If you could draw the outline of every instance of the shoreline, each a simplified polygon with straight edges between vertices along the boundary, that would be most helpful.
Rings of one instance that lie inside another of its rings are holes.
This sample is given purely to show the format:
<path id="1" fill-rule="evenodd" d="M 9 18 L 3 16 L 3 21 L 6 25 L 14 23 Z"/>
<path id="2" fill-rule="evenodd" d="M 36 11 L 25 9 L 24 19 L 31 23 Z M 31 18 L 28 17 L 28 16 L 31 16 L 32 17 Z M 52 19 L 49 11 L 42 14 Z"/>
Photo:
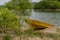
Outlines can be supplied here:
<path id="1" fill-rule="evenodd" d="M 60 9 L 34 9 L 34 11 L 38 11 L 39 13 L 39 11 L 48 12 L 60 12 Z"/>

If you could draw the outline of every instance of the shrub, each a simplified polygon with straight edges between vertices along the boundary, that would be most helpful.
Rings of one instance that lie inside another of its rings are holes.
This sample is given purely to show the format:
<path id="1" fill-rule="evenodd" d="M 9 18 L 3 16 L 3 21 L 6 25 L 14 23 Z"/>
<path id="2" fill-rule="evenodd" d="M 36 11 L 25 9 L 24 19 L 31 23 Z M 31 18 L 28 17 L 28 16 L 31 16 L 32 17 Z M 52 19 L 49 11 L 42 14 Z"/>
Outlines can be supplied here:
<path id="1" fill-rule="evenodd" d="M 14 14 L 9 10 L 6 8 L 2 9 L 0 9 L 0 28 L 5 31 L 9 28 L 12 30 L 15 30 L 19 28 L 20 26 L 19 20 L 18 16 Z"/>

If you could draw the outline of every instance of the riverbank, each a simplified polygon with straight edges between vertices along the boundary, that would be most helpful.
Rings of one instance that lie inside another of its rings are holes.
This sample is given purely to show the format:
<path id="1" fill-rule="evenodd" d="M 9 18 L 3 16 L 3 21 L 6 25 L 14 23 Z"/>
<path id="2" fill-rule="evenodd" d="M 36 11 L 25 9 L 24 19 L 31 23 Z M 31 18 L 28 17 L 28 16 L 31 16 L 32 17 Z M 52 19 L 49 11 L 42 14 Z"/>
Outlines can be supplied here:
<path id="1" fill-rule="evenodd" d="M 34 9 L 34 11 L 41 12 L 39 11 L 48 12 L 60 12 L 60 9 Z"/>
<path id="2" fill-rule="evenodd" d="M 11 34 L 9 35 L 12 36 L 12 40 L 59 40 L 60 38 L 60 27 L 53 27 L 42 30 L 32 30 L 34 31 L 29 30 L 29 26 L 28 28 L 26 27 L 22 27 L 21 31 L 23 32 L 21 35 Z M 2 36 L 5 35 L 0 33 L 0 40 L 2 40 Z M 23 30 L 24 30 L 25 31 L 23 31 Z"/>
<path id="3" fill-rule="evenodd" d="M 18 39 L 25 40 L 59 40 L 60 38 L 60 28 L 56 27 L 50 27 L 52 28 L 48 28 L 43 30 L 37 30 L 33 32 L 35 33 L 29 34 L 32 32 L 28 31 L 26 31 L 27 34 L 20 36 L 22 37 L 18 36 L 12 39 L 15 40 L 20 40 Z M 31 32 L 29 33 L 27 32 Z"/>
<path id="4" fill-rule="evenodd" d="M 34 32 L 38 32 L 49 33 L 53 33 L 57 34 L 55 33 L 60 34 L 60 27 L 50 27 L 45 29 L 39 30 L 33 30 Z M 31 30 L 30 27 L 26 26 L 27 27 L 23 27 L 22 26 L 21 31 L 29 30 L 30 31 Z"/>

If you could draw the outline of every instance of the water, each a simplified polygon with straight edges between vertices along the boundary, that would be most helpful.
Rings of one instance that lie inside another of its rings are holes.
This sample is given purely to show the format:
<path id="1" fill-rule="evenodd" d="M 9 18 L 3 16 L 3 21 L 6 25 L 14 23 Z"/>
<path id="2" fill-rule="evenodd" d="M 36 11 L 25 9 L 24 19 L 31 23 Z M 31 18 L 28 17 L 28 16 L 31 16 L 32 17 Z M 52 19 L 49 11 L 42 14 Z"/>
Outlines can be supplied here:
<path id="1" fill-rule="evenodd" d="M 36 20 L 48 23 L 56 26 L 60 26 L 60 12 L 37 12 L 33 10 L 32 9 L 32 13 L 30 17 L 30 18 Z"/>

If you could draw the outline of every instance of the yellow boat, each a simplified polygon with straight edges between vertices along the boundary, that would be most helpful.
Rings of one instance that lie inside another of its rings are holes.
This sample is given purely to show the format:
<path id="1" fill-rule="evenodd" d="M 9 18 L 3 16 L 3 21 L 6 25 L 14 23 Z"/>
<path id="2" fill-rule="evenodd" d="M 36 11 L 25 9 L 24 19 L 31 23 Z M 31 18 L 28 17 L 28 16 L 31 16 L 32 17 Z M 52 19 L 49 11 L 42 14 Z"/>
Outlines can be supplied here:
<path id="1" fill-rule="evenodd" d="M 43 29 L 52 27 L 55 26 L 44 22 L 39 21 L 30 19 L 25 19 L 25 22 L 30 25 L 31 28 L 34 29 Z"/>

